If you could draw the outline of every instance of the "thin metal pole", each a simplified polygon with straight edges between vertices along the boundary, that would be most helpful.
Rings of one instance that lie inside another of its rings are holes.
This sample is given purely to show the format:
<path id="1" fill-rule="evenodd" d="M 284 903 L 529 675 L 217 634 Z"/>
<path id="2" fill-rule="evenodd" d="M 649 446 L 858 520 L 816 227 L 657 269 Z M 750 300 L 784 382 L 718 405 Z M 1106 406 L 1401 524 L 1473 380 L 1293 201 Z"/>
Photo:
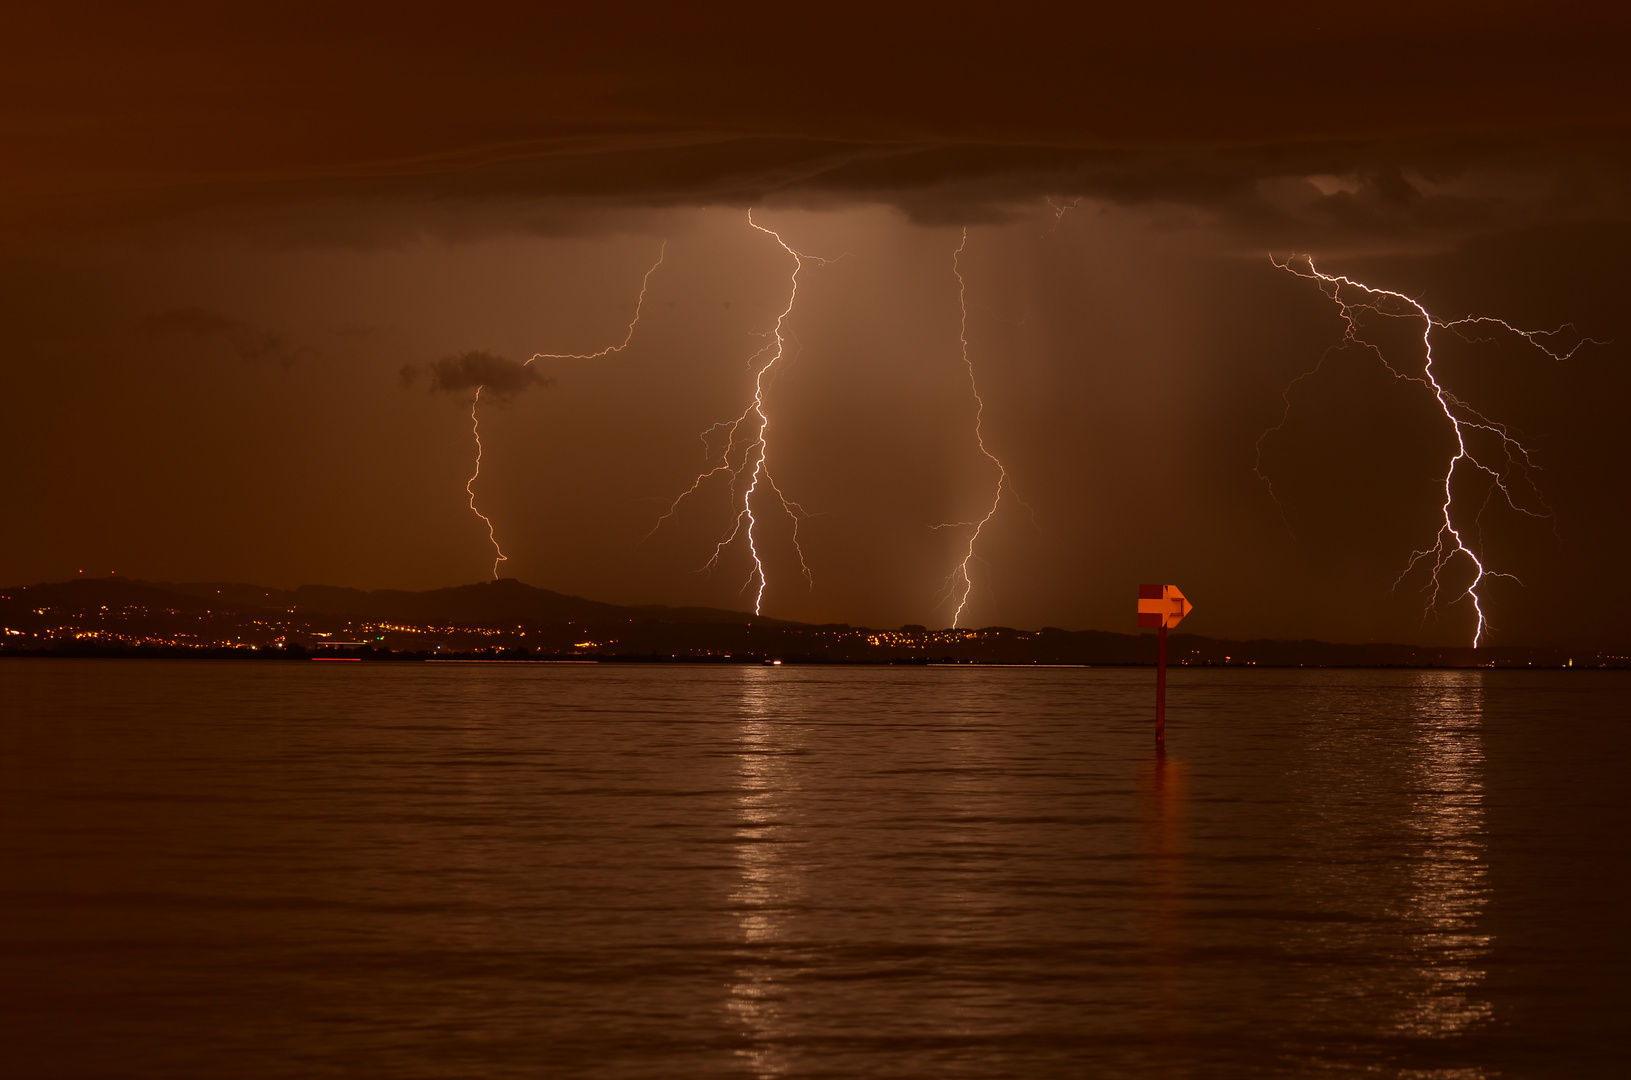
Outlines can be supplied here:
<path id="1" fill-rule="evenodd" d="M 1167 627 L 1163 624 L 1158 630 L 1156 701 L 1156 743 L 1158 749 L 1164 749 L 1164 722 L 1166 679 Z"/>

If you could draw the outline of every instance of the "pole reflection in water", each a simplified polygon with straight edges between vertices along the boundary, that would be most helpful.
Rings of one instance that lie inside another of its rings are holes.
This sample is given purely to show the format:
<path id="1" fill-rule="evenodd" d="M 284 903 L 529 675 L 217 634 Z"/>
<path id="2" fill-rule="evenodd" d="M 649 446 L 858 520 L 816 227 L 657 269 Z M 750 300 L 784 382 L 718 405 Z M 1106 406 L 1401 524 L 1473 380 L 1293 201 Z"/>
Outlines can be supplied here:
<path id="1" fill-rule="evenodd" d="M 727 1005 L 747 1046 L 739 1051 L 756 1076 L 769 1077 L 784 1075 L 791 1066 L 785 1047 L 788 1031 L 786 978 L 791 966 L 776 961 L 784 937 L 786 917 L 802 892 L 800 860 L 788 857 L 790 846 L 801 844 L 792 808 L 799 783 L 792 759 L 799 749 L 787 743 L 796 736 L 797 724 L 778 723 L 782 710 L 783 672 L 768 667 L 742 668 L 741 717 L 735 754 L 737 761 L 736 823 L 733 844 L 741 881 L 729 900 L 744 944 L 744 961 L 736 970 Z"/>
<path id="2" fill-rule="evenodd" d="M 1145 767 L 1140 777 L 1141 819 L 1144 834 L 1142 848 L 1145 884 L 1146 942 L 1151 979 L 1150 1044 L 1158 1060 L 1186 1034 L 1183 980 L 1186 946 L 1183 921 L 1185 881 L 1184 817 L 1187 771 L 1184 764 L 1158 751 L 1153 763 Z M 1175 1060 L 1165 1060 L 1162 1076 L 1174 1070 Z"/>

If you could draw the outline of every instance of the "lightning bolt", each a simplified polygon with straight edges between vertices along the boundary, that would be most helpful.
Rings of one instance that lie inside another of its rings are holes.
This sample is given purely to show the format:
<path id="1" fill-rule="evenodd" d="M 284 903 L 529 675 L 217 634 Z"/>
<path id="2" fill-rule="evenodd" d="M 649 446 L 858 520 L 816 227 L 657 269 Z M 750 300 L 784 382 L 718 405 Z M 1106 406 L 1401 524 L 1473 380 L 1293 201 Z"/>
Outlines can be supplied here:
<path id="1" fill-rule="evenodd" d="M 822 266 L 834 261 L 805 254 L 791 247 L 777 232 L 755 222 L 751 209 L 747 215 L 750 227 L 771 237 L 793 260 L 788 299 L 768 336 L 768 343 L 748 359 L 751 365 L 763 359 L 755 371 L 752 401 L 736 419 L 715 424 L 701 434 L 706 462 L 714 462 L 715 446 L 723 433 L 723 447 L 718 454 L 717 463 L 698 474 L 689 487 L 674 499 L 644 539 L 649 539 L 677 512 L 682 503 L 715 477 L 726 476 L 735 510 L 730 530 L 717 544 L 701 571 L 711 571 L 739 537 L 744 537 L 753 566 L 742 591 L 755 586 L 754 614 L 761 614 L 768 581 L 758 540 L 753 502 L 763 484 L 792 525 L 792 542 L 805 583 L 813 589 L 813 576 L 799 542 L 799 524 L 810 515 L 801 505 L 787 498 L 774 479 L 769 468 L 769 418 L 766 408 L 767 378 L 787 354 L 786 322 L 796 305 L 799 277 L 807 261 Z"/>
<path id="2" fill-rule="evenodd" d="M 560 354 L 536 353 L 523 363 L 523 368 L 540 359 L 575 360 L 594 360 L 622 352 L 630 345 L 641 317 L 651 278 L 662 264 L 666 255 L 666 239 L 661 244 L 658 258 L 646 272 L 643 278 L 633 316 L 626 330 L 625 338 L 619 343 L 590 354 Z M 491 576 L 497 580 L 499 563 L 508 561 L 497 540 L 493 522 L 477 508 L 473 486 L 480 474 L 482 452 L 477 407 L 484 386 L 478 385 L 471 409 L 472 428 L 476 446 L 475 470 L 466 485 L 470 500 L 470 510 L 486 524 L 495 556 Z"/>
<path id="3" fill-rule="evenodd" d="M 473 486 L 480 474 L 482 457 L 482 445 L 479 430 L 477 407 L 483 387 L 478 385 L 471 407 L 472 430 L 476 447 L 476 454 L 474 472 L 467 481 L 466 489 L 469 496 L 469 507 L 486 525 L 495 556 L 492 571 L 493 579 L 498 579 L 498 565 L 507 559 L 497 540 L 493 524 L 490 518 L 479 510 L 476 504 Z"/>
<path id="4" fill-rule="evenodd" d="M 1433 331 L 1446 329 L 1470 341 L 1491 339 L 1468 337 L 1468 333 L 1484 330 L 1516 336 L 1552 360 L 1561 363 L 1593 339 L 1581 335 L 1567 351 L 1551 344 L 1574 329 L 1570 323 L 1551 331 L 1523 330 L 1493 316 L 1472 316 L 1446 321 L 1435 318 L 1421 303 L 1404 294 L 1363 284 L 1346 276 L 1321 273 L 1310 256 L 1288 258 L 1285 264 L 1273 261 L 1274 266 L 1311 281 L 1336 304 L 1345 324 L 1342 342 L 1327 349 L 1316 366 L 1293 380 L 1282 394 L 1285 408 L 1279 423 L 1262 434 L 1257 441 L 1257 473 L 1280 504 L 1271 482 L 1261 469 L 1263 440 L 1283 429 L 1291 409 L 1290 394 L 1299 383 L 1317 374 L 1331 353 L 1353 344 L 1370 351 L 1393 377 L 1420 385 L 1433 396 L 1453 435 L 1456 449 L 1445 466 L 1438 527 L 1431 546 L 1412 552 L 1394 585 L 1395 590 L 1418 566 L 1429 569 L 1429 580 L 1422 590 L 1430 593 L 1424 618 L 1437 609 L 1447 588 L 1442 576 L 1457 560 L 1471 565 L 1473 580 L 1447 603 L 1470 601 L 1476 618 L 1472 644 L 1476 649 L 1489 629 L 1481 587 L 1490 579 L 1520 580 L 1514 575 L 1490 569 L 1466 539 L 1467 524 L 1457 525 L 1455 488 L 1458 474 L 1468 471 L 1488 478 L 1484 502 L 1472 519 L 1476 527 L 1497 490 L 1511 509 L 1534 518 L 1550 518 L 1552 514 L 1530 473 L 1537 469 L 1529 449 L 1513 436 L 1509 427 L 1474 409 L 1441 384 L 1434 370 Z M 1424 362 L 1420 376 L 1402 371 L 1391 364 L 1380 346 L 1364 338 L 1364 315 L 1420 321 Z M 1511 487 L 1521 480 L 1544 512 L 1520 505 Z M 1473 445 L 1481 440 L 1486 444 L 1482 453 Z"/>
<path id="5" fill-rule="evenodd" d="M 590 360 L 598 359 L 624 351 L 631 343 L 642 314 L 650 280 L 663 263 L 666 255 L 666 239 L 661 244 L 658 258 L 646 272 L 643 278 L 634 313 L 622 342 L 588 354 L 560 354 L 536 353 L 523 363 L 527 366 L 540 359 L 557 359 Z"/>
<path id="6" fill-rule="evenodd" d="M 967 371 L 971 393 L 976 405 L 974 425 L 975 440 L 979 451 L 997 470 L 997 482 L 992 501 L 984 516 L 977 521 L 948 523 L 935 528 L 972 527 L 963 559 L 949 579 L 947 592 L 957 596 L 957 605 L 952 622 L 953 629 L 958 627 L 968 604 L 972 588 L 970 565 L 975 559 L 976 545 L 985 527 L 997 513 L 1005 493 L 1010 488 L 1008 474 L 1003 464 L 990 450 L 983 440 L 983 418 L 984 402 L 979 392 L 975 372 L 970 355 L 967 334 L 968 309 L 966 299 L 966 282 L 960 270 L 960 259 L 966 247 L 967 227 L 962 230 L 960 242 L 953 254 L 952 267 L 957 280 L 960 316 L 959 337 L 961 356 Z"/>
<path id="7" fill-rule="evenodd" d="M 1078 197 L 1067 203 L 1057 202 L 1050 197 L 1043 200 L 1053 215 L 1053 224 L 1046 235 L 1050 235 L 1058 231 L 1066 214 L 1071 211 L 1078 209 L 1084 197 Z"/>

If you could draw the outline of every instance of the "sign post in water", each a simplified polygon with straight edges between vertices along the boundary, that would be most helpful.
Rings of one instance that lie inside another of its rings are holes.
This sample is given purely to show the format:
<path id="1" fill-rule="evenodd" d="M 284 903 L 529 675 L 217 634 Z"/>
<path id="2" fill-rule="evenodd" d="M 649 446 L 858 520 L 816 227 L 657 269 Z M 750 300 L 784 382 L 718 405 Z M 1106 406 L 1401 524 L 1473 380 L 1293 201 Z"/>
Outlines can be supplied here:
<path id="1" fill-rule="evenodd" d="M 1167 630 L 1179 623 L 1193 608 L 1175 585 L 1140 584 L 1137 606 L 1139 628 L 1157 628 L 1156 738 L 1157 749 L 1164 749 L 1164 717 L 1166 670 Z"/>

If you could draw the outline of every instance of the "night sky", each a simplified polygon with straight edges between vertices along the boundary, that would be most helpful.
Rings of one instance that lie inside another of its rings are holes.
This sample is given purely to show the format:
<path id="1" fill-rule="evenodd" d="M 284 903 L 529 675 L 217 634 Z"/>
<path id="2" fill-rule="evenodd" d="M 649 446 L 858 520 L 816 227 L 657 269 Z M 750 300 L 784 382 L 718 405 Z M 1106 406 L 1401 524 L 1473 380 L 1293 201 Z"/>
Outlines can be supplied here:
<path id="1" fill-rule="evenodd" d="M 635 5 L 566 11 L 461 5 L 338 13 L 328 5 L 168 6 L 166 15 L 84 3 L 5 15 L 0 63 L 0 402 L 0 580 L 16 584 L 113 571 L 142 579 L 430 588 L 490 578 L 494 551 L 465 491 L 475 460 L 470 404 L 477 382 L 483 458 L 475 496 L 507 557 L 500 574 L 600 600 L 752 608 L 751 556 L 741 539 L 699 573 L 732 525 L 732 502 L 716 476 L 651 532 L 709 461 L 704 431 L 743 414 L 790 293 L 794 261 L 753 219 L 805 255 L 781 360 L 764 382 L 770 474 L 799 508 L 804 581 L 786 516 L 755 502 L 766 615 L 802 620 L 949 626 L 970 528 L 991 506 L 997 472 L 977 444 L 953 257 L 960 244 L 968 353 L 984 403 L 983 438 L 1009 476 L 1002 502 L 979 536 L 964 624 L 1130 630 L 1137 582 L 1177 582 L 1197 607 L 1183 629 L 1207 634 L 1466 644 L 1474 626 L 1466 601 L 1427 608 L 1424 573 L 1394 579 L 1434 535 L 1454 435 L 1430 393 L 1343 340 L 1344 320 L 1315 283 L 1275 266 L 1293 256 L 1413 298 L 1445 320 L 1477 313 L 1560 334 L 1557 361 L 1507 333 L 1436 333 L 1436 372 L 1455 397 L 1523 441 L 1532 467 L 1509 505 L 1468 482 L 1454 520 L 1491 569 L 1517 576 L 1483 584 L 1488 644 L 1627 644 L 1627 403 L 1631 398 L 1631 81 L 1625 61 L 1631 17 L 1584 5 L 1382 3 L 1363 6 L 1168 4 L 1155 14 L 1056 11 L 1052 5 Z M 1379 331 L 1400 370 L 1421 366 L 1408 326 Z M 625 340 L 643 281 L 661 253 L 628 347 L 589 361 L 528 356 L 598 352 Z M 1465 565 L 1450 567 L 1446 600 L 1466 585 Z"/>

